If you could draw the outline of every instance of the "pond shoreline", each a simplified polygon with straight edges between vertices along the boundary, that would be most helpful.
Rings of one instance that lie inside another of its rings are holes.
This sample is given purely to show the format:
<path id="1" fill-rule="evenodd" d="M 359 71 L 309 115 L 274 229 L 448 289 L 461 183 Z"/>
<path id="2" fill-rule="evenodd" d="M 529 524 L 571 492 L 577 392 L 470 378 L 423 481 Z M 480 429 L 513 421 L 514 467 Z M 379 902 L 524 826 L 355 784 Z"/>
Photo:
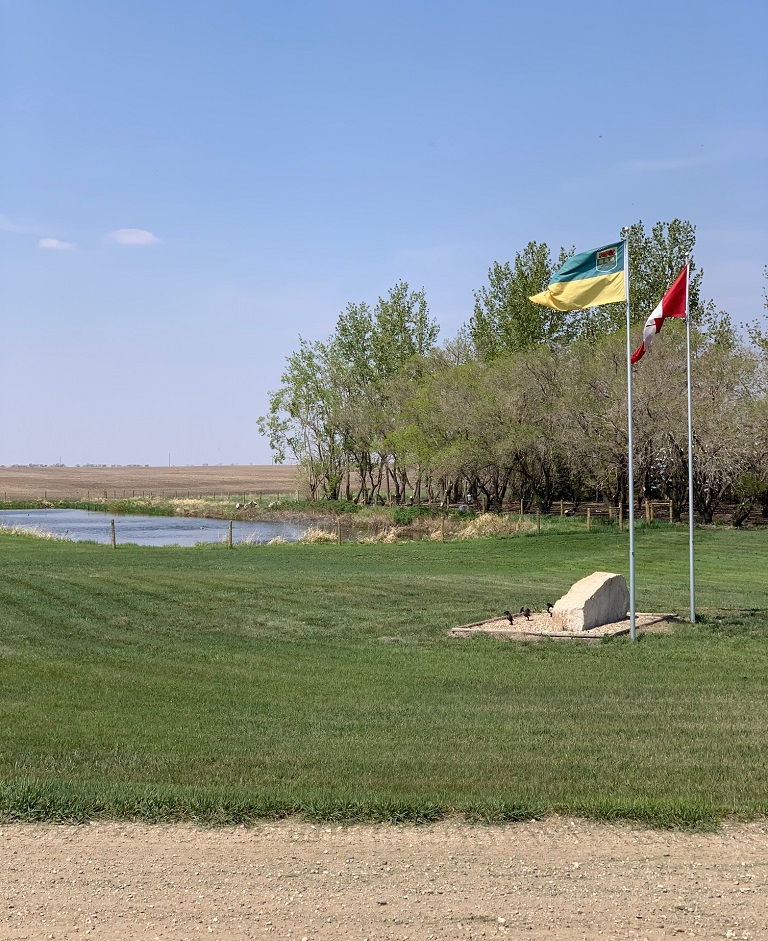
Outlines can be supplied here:
<path id="1" fill-rule="evenodd" d="M 268 521 L 250 520 L 230 520 L 187 515 L 125 513 L 89 508 L 42 507 L 0 510 L 0 529 L 13 534 L 25 534 L 74 542 L 92 542 L 100 544 L 132 544 L 144 546 L 180 546 L 189 547 L 204 544 L 268 544 L 272 542 L 297 542 L 307 534 L 307 526 L 294 521 L 274 518 Z"/>

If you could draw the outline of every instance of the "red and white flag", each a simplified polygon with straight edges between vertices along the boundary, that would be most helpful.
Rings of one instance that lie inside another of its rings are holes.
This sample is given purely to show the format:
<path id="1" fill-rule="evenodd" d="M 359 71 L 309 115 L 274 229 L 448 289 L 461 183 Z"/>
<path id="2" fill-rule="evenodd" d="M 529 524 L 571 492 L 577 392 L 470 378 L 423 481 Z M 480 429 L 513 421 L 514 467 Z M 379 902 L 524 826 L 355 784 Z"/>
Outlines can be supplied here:
<path id="1" fill-rule="evenodd" d="M 687 302 L 688 263 L 681 272 L 646 322 L 643 333 L 643 342 L 632 355 L 631 364 L 636 364 L 650 347 L 654 337 L 661 331 L 664 320 L 668 318 L 685 318 Z"/>

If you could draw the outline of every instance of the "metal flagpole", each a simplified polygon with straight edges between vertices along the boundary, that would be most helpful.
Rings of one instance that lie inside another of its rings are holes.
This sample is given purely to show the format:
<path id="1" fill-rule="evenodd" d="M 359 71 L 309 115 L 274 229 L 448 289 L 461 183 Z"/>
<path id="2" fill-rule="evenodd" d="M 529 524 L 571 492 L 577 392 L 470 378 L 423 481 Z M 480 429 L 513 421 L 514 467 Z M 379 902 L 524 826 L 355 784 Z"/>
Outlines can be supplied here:
<path id="1" fill-rule="evenodd" d="M 686 321 L 687 357 L 687 396 L 688 418 L 688 477 L 689 499 L 689 567 L 690 589 L 690 622 L 695 624 L 695 592 L 694 569 L 694 520 L 693 497 L 693 459 L 692 436 L 692 405 L 691 382 L 691 330 L 689 304 L 689 295 L 690 253 L 687 253 L 686 260 L 685 316 Z"/>
<path id="2" fill-rule="evenodd" d="M 627 389 L 628 425 L 628 491 L 629 513 L 628 523 L 629 527 L 629 574 L 630 582 L 629 586 L 630 602 L 630 641 L 636 641 L 635 594 L 635 552 L 634 539 L 635 535 L 634 516 L 634 492 L 633 447 L 632 393 L 630 314 L 629 271 L 629 228 L 624 227 L 621 233 L 624 244 L 624 281 L 626 300 L 627 341 Z"/>

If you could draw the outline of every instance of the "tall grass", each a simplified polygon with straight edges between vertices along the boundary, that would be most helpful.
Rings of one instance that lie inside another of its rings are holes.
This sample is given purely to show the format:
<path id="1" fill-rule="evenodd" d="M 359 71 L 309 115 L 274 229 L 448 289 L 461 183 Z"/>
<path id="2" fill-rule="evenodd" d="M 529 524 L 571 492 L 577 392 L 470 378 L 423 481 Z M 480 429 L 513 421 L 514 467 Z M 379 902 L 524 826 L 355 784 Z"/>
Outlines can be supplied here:
<path id="1" fill-rule="evenodd" d="M 68 536 L 63 534 L 57 534 L 46 530 L 38 526 L 27 527 L 15 526 L 7 526 L 0 523 L 0 534 L 11 535 L 22 535 L 36 537 L 42 539 L 68 541 Z"/>
<path id="2" fill-rule="evenodd" d="M 230 822 L 295 813 L 327 819 L 434 819 L 454 811 L 485 820 L 512 820 L 554 811 L 603 818 L 632 818 L 658 825 L 711 825 L 724 815 L 752 816 L 768 813 L 768 782 L 764 773 L 768 653 L 768 533 L 708 530 L 697 537 L 697 571 L 701 624 L 668 634 L 587 646 L 450 640 L 448 628 L 524 605 L 540 609 L 591 570 L 626 571 L 627 533 L 611 532 L 381 545 L 317 545 L 187 549 L 117 548 L 51 542 L 0 533 L 0 819 L 87 819 L 107 816 Z M 666 529 L 637 533 L 638 610 L 687 610 L 687 533 Z"/>

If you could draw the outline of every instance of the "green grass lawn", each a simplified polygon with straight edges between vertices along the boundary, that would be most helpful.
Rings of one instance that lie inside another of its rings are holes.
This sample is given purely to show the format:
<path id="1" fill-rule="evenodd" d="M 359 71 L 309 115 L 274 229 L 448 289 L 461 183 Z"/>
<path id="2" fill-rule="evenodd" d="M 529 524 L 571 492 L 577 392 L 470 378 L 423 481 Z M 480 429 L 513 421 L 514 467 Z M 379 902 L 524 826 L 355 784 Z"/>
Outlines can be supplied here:
<path id="1" fill-rule="evenodd" d="M 447 639 L 448 628 L 526 605 L 539 609 L 594 569 L 627 573 L 627 533 L 609 532 L 521 537 L 438 544 L 176 548 L 103 547 L 0 534 L 0 819 L 85 819 L 109 816 L 230 822 L 297 812 L 328 819 L 433 819 L 458 810 L 479 819 L 506 820 L 557 811 L 603 818 L 633 818 L 657 825 L 706 825 L 729 813 L 746 817 L 768 813 L 767 743 L 768 711 L 768 532 L 711 530 L 697 532 L 697 600 L 702 622 L 669 634 L 588 645 Z M 688 612 L 687 531 L 659 525 L 639 530 L 636 541 L 637 609 Z"/>

